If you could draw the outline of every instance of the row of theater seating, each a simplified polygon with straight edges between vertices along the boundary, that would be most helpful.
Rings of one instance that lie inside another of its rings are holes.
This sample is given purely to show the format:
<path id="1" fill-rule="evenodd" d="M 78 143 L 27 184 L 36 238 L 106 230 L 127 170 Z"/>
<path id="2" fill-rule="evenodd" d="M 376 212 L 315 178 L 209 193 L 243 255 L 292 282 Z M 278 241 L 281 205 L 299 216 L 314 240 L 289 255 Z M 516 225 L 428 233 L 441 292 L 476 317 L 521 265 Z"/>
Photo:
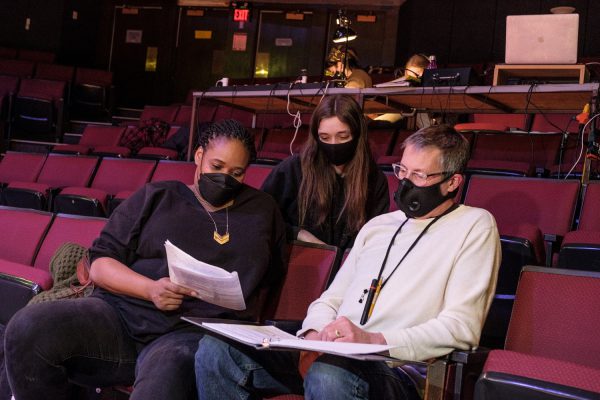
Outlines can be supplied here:
<path id="1" fill-rule="evenodd" d="M 541 267 L 526 266 L 521 273 L 514 307 L 510 320 L 510 327 L 505 343 L 498 349 L 475 349 L 467 351 L 455 351 L 442 358 L 428 361 L 424 400 L 454 400 L 458 399 L 493 400 L 520 399 L 528 400 L 551 399 L 600 399 L 600 359 L 597 355 L 600 348 L 596 335 L 600 325 L 594 315 L 600 304 L 600 273 L 588 273 Z M 283 395 L 270 398 L 278 400 L 303 400 L 302 395 Z"/>
<path id="2" fill-rule="evenodd" d="M 28 61 L 0 59 L 0 120 L 7 124 L 11 133 L 22 135 L 47 135 L 50 140 L 61 140 L 65 125 L 71 115 L 83 117 L 98 115 L 107 118 L 112 115 L 113 99 L 112 72 L 86 68 L 78 68 L 53 64 L 36 64 Z"/>
<path id="3" fill-rule="evenodd" d="M 524 115 L 474 115 L 475 119 L 485 119 L 505 122 L 462 124 L 456 126 L 467 136 L 471 144 L 471 157 L 468 167 L 470 173 L 516 176 L 549 176 L 564 177 L 574 165 L 570 176 L 577 177 L 581 174 L 583 159 L 578 159 L 582 144 L 576 124 L 568 124 L 573 118 L 569 115 L 535 115 L 533 128 L 546 130 L 529 133 L 523 131 L 511 132 L 509 123 L 522 122 L 516 126 L 520 128 L 528 117 Z M 275 164 L 293 153 L 299 152 L 308 135 L 308 128 L 303 126 L 297 131 L 293 128 L 253 128 L 259 162 Z M 413 132 L 408 130 L 372 128 L 369 132 L 369 142 L 375 159 L 382 168 L 390 168 L 391 163 L 400 161 L 402 154 L 402 142 Z M 145 106 L 139 121 L 157 118 L 176 126 L 189 125 L 191 106 Z M 110 141 L 118 136 L 105 133 L 104 137 L 97 132 L 90 140 L 86 131 L 95 129 L 90 125 L 84 132 L 80 143 L 89 147 L 102 146 L 100 153 L 106 152 Z M 199 120 L 218 120 L 226 117 L 231 108 L 221 108 L 199 107 L 199 114 L 206 112 L 213 114 L 201 116 Z M 140 152 L 138 156 L 171 159 L 177 156 L 176 152 L 165 149 L 148 148 Z M 109 154 L 116 155 L 129 154 L 121 147 L 112 150 Z M 598 174 L 595 160 L 592 164 L 592 177 L 596 178 Z M 61 151 L 60 146 L 56 146 L 55 151 Z M 214 114 L 217 110 L 223 110 L 218 115 Z M 171 134 L 176 133 L 173 127 Z"/>
<path id="4" fill-rule="evenodd" d="M 15 312 L 24 307 L 33 296 L 52 287 L 53 283 L 49 268 L 51 256 L 63 243 L 70 242 L 89 247 L 105 225 L 107 219 L 59 214 L 0 206 L 0 224 L 5 228 L 0 235 L 0 324 L 5 325 Z M 267 302 L 259 317 L 259 321 L 272 320 L 281 321 L 279 325 L 288 321 L 300 321 L 304 316 L 309 304 L 324 291 L 341 263 L 341 252 L 334 246 L 297 242 L 291 242 L 287 250 L 288 272 L 279 293 L 271 293 L 277 297 L 277 302 Z"/>
<path id="5" fill-rule="evenodd" d="M 0 59 L 15 59 L 36 62 L 50 63 L 54 63 L 56 58 L 56 54 L 52 52 L 40 50 L 26 49 L 21 48 L 21 49 L 9 47 L 0 46 Z"/>
<path id="6" fill-rule="evenodd" d="M 520 277 L 508 335 L 503 350 L 454 351 L 449 357 L 430 362 L 428 369 L 426 398 L 471 398 L 473 382 L 484 368 L 476 387 L 476 399 L 525 398 L 529 389 L 548 395 L 576 394 L 586 398 L 595 398 L 593 393 L 599 393 L 600 366 L 596 355 L 598 350 L 595 336 L 598 326 L 596 318 L 589 318 L 600 304 L 600 274 L 535 267 L 526 267 Z M 5 228 L 0 234 L 0 248 L 2 256 L 0 263 L 0 322 L 4 323 L 35 294 L 52 286 L 48 266 L 51 255 L 62 243 L 69 241 L 89 246 L 107 220 L 0 207 L 0 221 Z M 294 242 L 289 249 L 288 273 L 278 301 L 266 308 L 263 317 L 278 320 L 302 320 L 307 307 L 326 287 L 340 262 L 340 251 L 335 247 Z M 506 390 L 513 395 L 501 396 Z"/>
<path id="7" fill-rule="evenodd" d="M 56 215 L 48 212 L 20 209 L 15 209 L 2 206 L 0 210 L 0 224 L 4 227 L 0 233 L 0 323 L 5 325 L 13 314 L 27 303 L 31 297 L 41 291 L 50 289 L 53 283 L 49 268 L 50 259 L 55 252 L 63 243 L 70 242 L 89 247 L 106 223 L 107 219 L 60 214 Z"/>
<path id="8" fill-rule="evenodd" d="M 0 289 L 2 295 L 10 296 L 11 301 L 1 303 L 4 304 L 16 304 L 13 299 L 20 298 L 15 296 L 10 292 L 18 289 L 23 291 L 22 287 L 14 288 L 15 282 L 20 282 L 21 285 L 24 281 L 33 282 L 41 276 L 47 278 L 47 273 L 42 274 L 37 271 L 32 274 L 30 269 L 22 267 L 15 269 L 15 263 L 27 263 L 27 260 L 37 260 L 32 263 L 34 268 L 41 266 L 42 270 L 45 264 L 44 259 L 48 259 L 52 249 L 56 248 L 61 240 L 51 239 L 54 235 L 53 230 L 47 230 L 41 236 L 44 236 L 42 243 L 55 243 L 44 247 L 34 238 L 30 240 L 33 236 L 40 237 L 27 221 L 41 219 L 43 229 L 43 221 L 47 219 L 48 213 L 42 213 L 20 210 L 2 208 L 0 211 L 0 216 L 3 226 L 7 228 L 5 234 L 9 233 L 14 235 L 0 241 L 7 246 L 2 251 L 3 257 L 16 257 L 0 264 L 6 266 L 1 275 L 8 289 Z M 333 270 L 333 260 L 339 259 L 339 253 L 334 249 L 333 253 L 329 251 L 329 256 L 325 255 L 309 259 L 304 263 L 294 259 L 297 257 L 301 258 L 306 253 L 300 252 L 295 255 L 293 250 L 290 259 L 290 266 L 294 263 L 303 265 L 296 269 L 292 268 L 284 286 L 284 295 L 275 308 L 277 310 L 273 313 L 267 313 L 264 315 L 273 315 L 277 318 L 290 319 L 297 319 L 302 318 L 307 305 L 324 289 L 329 278 Z M 90 223 L 80 221 L 101 221 L 95 229 L 100 230 L 105 220 L 84 218 L 61 215 L 57 215 L 49 218 L 54 218 L 51 226 L 52 228 L 67 224 L 63 221 L 68 221 L 72 226 L 77 223 L 77 229 L 70 229 L 71 235 L 76 231 L 77 237 L 66 237 L 70 235 L 58 236 L 63 240 L 72 240 L 78 243 L 77 239 L 82 237 L 80 232 L 85 232 L 88 228 L 84 227 Z M 14 254 L 20 250 L 15 245 L 14 237 L 18 237 L 25 243 L 36 242 L 39 250 L 33 251 L 38 255 L 20 258 Z M 501 371 L 506 371 L 507 366 L 502 364 L 504 353 L 492 353 L 494 362 L 486 365 L 487 377 L 495 378 L 493 372 L 502 367 Z M 512 329 L 512 337 L 510 330 L 507 345 L 507 350 L 515 351 L 520 351 L 518 345 L 513 345 L 515 335 L 522 337 L 523 332 Z M 451 358 L 452 363 L 458 363 L 462 361 L 479 357 L 472 354 L 455 353 Z M 485 180 L 490 179 L 499 179 L 509 182 L 515 182 L 518 180 L 527 180 L 522 178 L 500 178 L 480 177 Z M 446 373 L 449 375 L 456 375 L 465 374 L 465 371 L 453 369 Z M 544 325 L 538 321 L 544 321 L 540 314 L 535 314 L 539 317 L 535 319 L 535 326 Z M 547 297 L 544 296 L 546 302 L 551 297 L 555 302 L 557 293 L 553 293 Z M 577 326 L 582 322 L 576 319 L 571 326 Z M 555 273 L 555 269 L 549 269 L 543 273 Z M 25 291 L 25 299 L 28 298 L 29 291 L 26 286 Z M 517 306 L 522 296 L 517 293 Z M 540 350 L 539 346 L 536 346 L 535 350 L 539 355 Z M 493 312 L 488 319 L 488 324 L 490 319 L 494 318 Z M 559 332 L 552 329 L 547 332 L 555 333 Z M 536 292 L 535 299 L 539 298 L 540 294 Z M 538 331 L 526 329 L 528 333 Z M 511 354 L 507 354 L 511 357 L 517 357 L 517 355 Z M 18 225 L 18 229 L 12 229 L 14 225 Z M 30 271 L 28 275 L 20 271 Z M 38 284 L 43 287 L 44 282 L 42 281 Z M 556 182 L 545 180 L 537 180 L 547 182 Z M 520 312 L 516 309 L 513 314 Z M 532 319 L 528 318 L 530 325 Z M 500 357 L 500 365 L 497 358 Z M 322 262 L 323 259 L 330 260 Z M 312 283 L 308 286 L 306 282 Z M 45 283 L 47 289 L 49 284 Z M 36 286 L 30 284 L 28 287 Z M 448 363 L 445 359 L 444 365 Z M 468 196 L 470 189 L 467 189 Z M 495 187 L 499 182 L 495 182 Z M 21 239 L 26 238 L 25 242 Z M 20 279 L 11 279 L 17 277 Z M 312 270 L 308 269 L 312 266 Z M 54 228 L 58 231 L 59 228 Z"/>
<path id="9" fill-rule="evenodd" d="M 492 325 L 485 328 L 489 344 L 496 345 L 504 339 L 520 268 L 526 264 L 554 266 L 558 265 L 565 268 L 597 268 L 600 263 L 600 217 L 600 183 L 594 182 L 587 185 L 584 192 L 579 181 L 538 178 L 472 175 L 455 201 L 489 210 L 496 218 L 501 236 L 503 259 L 496 296 L 489 321 Z M 0 165 L 0 182 L 6 183 L 1 195 L 5 205 L 48 209 L 60 212 L 98 216 L 109 215 L 113 208 L 146 182 L 176 179 L 191 185 L 195 168 L 193 163 L 186 162 L 104 158 L 49 154 L 8 153 Z M 244 182 L 258 189 L 274 166 L 254 164 L 249 166 Z M 399 181 L 388 171 L 388 179 L 391 210 L 395 209 L 393 195 Z"/>
<path id="10" fill-rule="evenodd" d="M 0 183 L 2 187 L 2 203 L 7 205 L 99 216 L 109 215 L 114 206 L 146 183 L 162 180 L 176 179 L 189 184 L 193 183 L 194 163 L 162 160 L 158 163 L 154 160 L 126 159 L 92 156 L 79 156 L 55 154 L 8 152 L 0 163 Z M 596 204 L 600 204 L 600 199 L 595 199 L 598 183 L 590 183 L 581 197 L 581 214 L 577 205 L 581 190 L 580 181 L 517 177 L 509 179 L 491 176 L 471 176 L 457 200 L 466 204 L 486 208 L 496 216 L 502 234 L 513 237 L 526 235 L 532 251 L 531 262 L 552 265 L 552 249 L 544 248 L 542 234 L 547 240 L 553 235 L 561 238 L 575 226 L 578 220 L 580 230 L 592 230 L 600 221 L 593 218 L 598 212 Z M 273 166 L 255 164 L 249 167 L 245 180 L 249 185 L 259 188 Z M 388 171 L 387 175 L 390 197 L 391 210 L 395 209 L 393 195 L 399 181 Z"/>

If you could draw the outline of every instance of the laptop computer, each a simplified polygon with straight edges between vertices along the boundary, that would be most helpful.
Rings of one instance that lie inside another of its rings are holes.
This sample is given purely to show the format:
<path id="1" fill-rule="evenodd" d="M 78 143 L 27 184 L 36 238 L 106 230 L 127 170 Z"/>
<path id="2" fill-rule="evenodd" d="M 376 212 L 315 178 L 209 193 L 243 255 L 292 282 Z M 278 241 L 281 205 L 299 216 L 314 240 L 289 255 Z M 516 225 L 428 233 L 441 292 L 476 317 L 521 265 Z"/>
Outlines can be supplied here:
<path id="1" fill-rule="evenodd" d="M 505 63 L 510 64 L 575 64 L 577 60 L 579 14 L 544 14 L 542 15 L 519 15 L 507 16 L 506 25 L 506 42 Z"/>

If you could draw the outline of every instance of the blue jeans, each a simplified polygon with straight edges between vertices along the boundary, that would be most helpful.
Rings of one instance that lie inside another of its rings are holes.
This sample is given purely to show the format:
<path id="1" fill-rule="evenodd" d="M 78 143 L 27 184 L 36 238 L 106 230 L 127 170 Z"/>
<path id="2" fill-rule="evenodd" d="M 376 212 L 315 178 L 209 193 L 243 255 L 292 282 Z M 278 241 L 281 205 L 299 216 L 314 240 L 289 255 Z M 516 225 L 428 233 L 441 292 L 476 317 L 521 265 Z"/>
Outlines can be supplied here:
<path id="1" fill-rule="evenodd" d="M 174 331 L 163 335 L 146 345 L 141 344 L 131 339 L 123 328 L 117 310 L 102 299 L 90 298 L 64 300 L 27 306 L 14 315 L 7 326 L 5 334 L 5 359 L 9 382 L 13 393 L 18 400 L 49 399 L 77 399 L 78 388 L 73 383 L 95 387 L 135 384 L 131 399 L 196 399 L 196 390 L 193 370 L 195 350 L 202 333 L 194 329 Z"/>
<path id="2" fill-rule="evenodd" d="M 257 399 L 282 394 L 304 394 L 306 399 L 399 399 L 414 400 L 419 399 L 416 390 L 409 380 L 397 374 L 383 362 L 361 361 L 329 355 L 322 355 L 311 366 L 304 381 L 298 371 L 298 352 L 272 351 L 260 351 L 238 343 L 228 342 L 206 335 L 201 341 L 196 355 L 195 366 L 199 400 L 220 399 Z"/>

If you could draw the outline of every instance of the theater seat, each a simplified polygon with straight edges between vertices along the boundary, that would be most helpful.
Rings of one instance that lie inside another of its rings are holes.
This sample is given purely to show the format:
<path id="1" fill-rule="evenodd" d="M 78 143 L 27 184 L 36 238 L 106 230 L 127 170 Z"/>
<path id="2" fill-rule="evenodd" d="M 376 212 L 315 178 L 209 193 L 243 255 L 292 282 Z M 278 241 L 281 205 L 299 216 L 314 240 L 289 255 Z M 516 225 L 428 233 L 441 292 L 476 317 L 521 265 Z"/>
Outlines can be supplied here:
<path id="1" fill-rule="evenodd" d="M 118 193 L 122 191 L 133 191 L 140 188 L 149 181 L 155 166 L 156 161 L 112 158 L 103 158 L 100 164 L 90 187 L 67 187 L 55 198 L 54 207 L 55 212 L 102 217 L 108 216 L 116 205 L 109 201 L 114 197 L 118 197 Z"/>
<path id="2" fill-rule="evenodd" d="M 475 400 L 526 399 L 600 399 L 600 342 L 597 338 L 597 333 L 600 329 L 600 320 L 594 316 L 600 307 L 600 273 L 585 272 L 539 267 L 525 267 L 521 275 L 504 350 L 491 350 L 475 389 Z"/>
<path id="3" fill-rule="evenodd" d="M 586 187 L 584 192 L 578 226 L 576 231 L 568 232 L 565 236 L 560 249 L 558 265 L 562 268 L 598 271 L 600 272 L 600 182 L 590 182 Z"/>

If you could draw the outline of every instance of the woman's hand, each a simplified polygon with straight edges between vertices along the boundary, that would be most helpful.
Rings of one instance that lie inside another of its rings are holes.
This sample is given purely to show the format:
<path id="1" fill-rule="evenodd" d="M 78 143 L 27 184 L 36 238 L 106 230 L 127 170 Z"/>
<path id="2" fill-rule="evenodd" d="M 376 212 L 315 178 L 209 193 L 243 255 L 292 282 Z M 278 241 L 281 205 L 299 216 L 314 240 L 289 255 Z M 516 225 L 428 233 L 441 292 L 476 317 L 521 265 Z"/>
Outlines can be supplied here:
<path id="1" fill-rule="evenodd" d="M 171 282 L 167 276 L 158 280 L 152 282 L 149 286 L 148 296 L 159 310 L 170 311 L 178 309 L 182 303 L 184 296 L 195 296 L 196 292 L 178 285 Z"/>
<path id="2" fill-rule="evenodd" d="M 302 229 L 298 232 L 297 239 L 298 240 L 313 243 L 321 244 L 325 244 L 326 243 L 322 241 L 317 238 L 311 233 L 306 230 Z"/>
<path id="3" fill-rule="evenodd" d="M 340 317 L 324 327 L 318 334 L 318 340 L 327 341 L 333 341 L 359 343 L 388 344 L 381 333 L 373 333 L 365 331 L 354 324 L 346 317 Z"/>

